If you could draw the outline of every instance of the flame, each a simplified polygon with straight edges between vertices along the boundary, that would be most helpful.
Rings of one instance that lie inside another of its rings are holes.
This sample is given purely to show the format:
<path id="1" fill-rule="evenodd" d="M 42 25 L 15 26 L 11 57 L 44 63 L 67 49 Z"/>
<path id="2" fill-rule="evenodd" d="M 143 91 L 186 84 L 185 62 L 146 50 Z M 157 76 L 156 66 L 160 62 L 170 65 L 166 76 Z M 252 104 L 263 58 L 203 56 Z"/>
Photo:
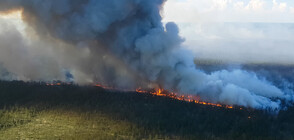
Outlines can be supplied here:
<path id="1" fill-rule="evenodd" d="M 158 96 L 166 96 L 166 94 L 163 94 L 163 90 L 161 89 L 159 89 L 157 90 L 151 94 Z"/>
<path id="2" fill-rule="evenodd" d="M 182 95 L 176 94 L 178 93 L 169 92 L 163 89 L 158 89 L 153 92 L 151 92 L 145 91 L 140 88 L 135 91 L 138 93 L 149 93 L 155 96 L 161 96 L 170 98 L 178 100 L 183 101 L 189 102 L 197 104 L 206 105 L 216 107 L 222 107 L 230 109 L 233 109 L 233 106 L 229 105 L 224 105 L 220 104 L 212 103 L 201 101 L 199 97 L 190 95 L 188 96 Z M 240 109 L 242 109 L 241 107 Z"/>
<path id="3" fill-rule="evenodd" d="M 134 91 L 137 93 L 146 94 L 150 94 L 154 96 L 158 96 L 165 97 L 173 99 L 187 102 L 204 105 L 216 107 L 220 107 L 229 109 L 233 109 L 234 107 L 230 105 L 226 105 L 214 103 L 211 103 L 203 101 L 197 96 L 189 95 L 181 95 L 177 93 L 172 92 L 168 92 L 168 91 L 161 88 L 156 89 L 152 90 L 144 90 L 141 88 L 139 88 Z M 94 87 L 98 87 L 110 90 L 124 91 L 127 92 L 135 92 L 132 90 L 127 90 L 119 89 L 108 86 L 107 86 L 100 84 L 95 84 Z M 73 83 L 64 83 L 58 82 L 56 83 L 48 83 L 45 85 L 50 86 L 54 86 L 69 85 Z M 240 108 L 241 111 L 244 108 Z"/>
<path id="4" fill-rule="evenodd" d="M 93 85 L 96 87 L 100 87 L 106 89 L 114 89 L 114 88 L 106 86 L 99 84 Z"/>
<path id="5" fill-rule="evenodd" d="M 46 83 L 46 86 L 58 86 L 69 85 L 73 85 L 73 83 L 57 82 L 52 82 L 54 83 Z"/>

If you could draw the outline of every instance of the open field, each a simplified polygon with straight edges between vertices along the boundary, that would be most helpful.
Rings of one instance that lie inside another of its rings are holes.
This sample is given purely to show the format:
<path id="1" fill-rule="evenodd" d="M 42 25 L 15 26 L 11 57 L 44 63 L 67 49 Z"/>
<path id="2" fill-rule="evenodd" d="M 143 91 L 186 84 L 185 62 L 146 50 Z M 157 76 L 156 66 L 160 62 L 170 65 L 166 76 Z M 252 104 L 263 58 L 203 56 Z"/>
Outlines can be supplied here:
<path id="1" fill-rule="evenodd" d="M 16 82 L 0 82 L 0 139 L 6 140 L 13 139 L 118 139 L 203 139 L 215 139 L 220 140 L 241 139 L 263 139 L 267 140 L 280 139 L 294 139 L 294 108 L 290 108 L 286 111 L 282 111 L 277 115 L 271 115 L 265 112 L 249 109 L 230 109 L 200 105 L 161 97 L 155 97 L 151 95 L 132 92 L 118 92 L 108 91 L 98 87 L 79 87 L 74 85 L 54 86 L 46 86 L 45 84 Z"/>

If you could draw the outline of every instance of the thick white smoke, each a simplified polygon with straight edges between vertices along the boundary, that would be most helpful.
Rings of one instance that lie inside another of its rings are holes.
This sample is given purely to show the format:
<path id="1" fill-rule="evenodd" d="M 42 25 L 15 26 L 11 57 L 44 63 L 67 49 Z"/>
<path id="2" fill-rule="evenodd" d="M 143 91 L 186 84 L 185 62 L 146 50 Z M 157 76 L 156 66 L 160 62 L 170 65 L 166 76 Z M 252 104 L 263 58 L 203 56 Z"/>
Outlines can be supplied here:
<path id="1" fill-rule="evenodd" d="M 0 10 L 4 11 L 6 10 L 18 8 L 23 10 L 23 17 L 26 22 L 36 33 L 37 37 L 44 42 L 35 54 L 52 57 L 44 60 L 53 61 L 48 64 L 38 61 L 36 62 L 32 61 L 40 56 L 32 57 L 28 54 L 16 54 L 17 57 L 22 56 L 21 60 L 24 65 L 30 64 L 28 69 L 36 69 L 40 74 L 35 78 L 35 72 L 28 74 L 17 71 L 26 67 L 18 68 L 18 61 L 8 56 L 0 57 L 0 61 L 4 64 L 4 68 L 23 79 L 27 78 L 32 80 L 65 79 L 62 75 L 62 71 L 68 71 L 72 73 L 76 81 L 109 83 L 116 86 L 131 87 L 144 86 L 145 83 L 156 83 L 166 89 L 185 94 L 195 94 L 208 101 L 264 109 L 268 108 L 273 109 L 280 109 L 280 100 L 287 96 L 282 91 L 264 79 L 258 78 L 255 74 L 240 70 L 228 71 L 219 71 L 209 74 L 197 69 L 194 63 L 194 58 L 190 51 L 180 47 L 184 39 L 179 36 L 179 29 L 175 23 L 167 23 L 164 27 L 160 13 L 164 0 L 62 0 L 0 0 Z M 13 40 L 0 40 L 7 43 L 1 46 L 0 51 L 7 48 Z M 27 50 L 22 51 L 20 48 L 10 51 L 14 53 L 26 53 Z M 47 54 L 48 47 L 53 54 Z M 27 43 L 20 43 L 16 46 L 20 46 Z M 23 39 L 12 37 L 18 41 Z M 10 67 L 10 64 L 17 67 Z"/>

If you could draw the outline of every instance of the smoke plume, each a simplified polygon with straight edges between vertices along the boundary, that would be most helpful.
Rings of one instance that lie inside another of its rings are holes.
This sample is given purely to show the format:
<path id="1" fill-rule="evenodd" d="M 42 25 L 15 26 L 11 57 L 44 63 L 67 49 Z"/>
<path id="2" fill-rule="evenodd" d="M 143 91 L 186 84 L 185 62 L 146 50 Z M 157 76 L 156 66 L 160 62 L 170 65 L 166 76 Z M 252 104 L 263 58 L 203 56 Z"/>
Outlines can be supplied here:
<path id="1" fill-rule="evenodd" d="M 179 30 L 176 24 L 171 22 L 163 26 L 161 12 L 165 0 L 43 0 L 0 0 L 0 11 L 4 12 L 9 10 L 18 9 L 22 9 L 22 17 L 28 26 L 26 30 L 28 37 L 23 37 L 18 31 L 12 31 L 13 27 L 5 27 L 7 31 L 1 33 L 0 43 L 0 62 L 2 69 L 12 74 L 6 77 L 16 77 L 21 80 L 40 80 L 44 81 L 55 80 L 67 80 L 65 72 L 73 75 L 75 82 L 82 83 L 93 83 L 98 82 L 118 87 L 131 88 L 135 88 L 141 86 L 147 86 L 151 83 L 156 84 L 168 90 L 178 92 L 184 94 L 195 94 L 207 101 L 232 105 L 240 105 L 248 107 L 263 109 L 279 109 L 281 100 L 285 99 L 289 95 L 275 86 L 264 78 L 261 78 L 254 73 L 249 72 L 242 70 L 236 70 L 230 71 L 226 70 L 218 71 L 208 74 L 203 71 L 198 69 L 194 62 L 194 57 L 190 51 L 184 49 L 181 45 L 184 39 L 179 36 Z"/>

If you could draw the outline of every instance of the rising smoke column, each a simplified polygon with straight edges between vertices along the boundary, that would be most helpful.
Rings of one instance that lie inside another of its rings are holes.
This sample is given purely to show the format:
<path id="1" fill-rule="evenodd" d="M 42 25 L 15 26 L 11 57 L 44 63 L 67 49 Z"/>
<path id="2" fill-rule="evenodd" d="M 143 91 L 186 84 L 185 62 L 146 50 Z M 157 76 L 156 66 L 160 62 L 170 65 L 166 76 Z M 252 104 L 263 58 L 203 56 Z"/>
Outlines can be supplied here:
<path id="1" fill-rule="evenodd" d="M 211 74 L 207 74 L 195 67 L 193 55 L 189 51 L 182 48 L 181 43 L 185 40 L 179 36 L 179 29 L 175 23 L 169 23 L 163 25 L 160 13 L 165 0 L 0 0 L 0 10 L 4 11 L 11 9 L 19 8 L 23 9 L 23 15 L 24 19 L 30 26 L 34 28 L 40 37 L 45 38 L 49 35 L 57 39 L 72 45 L 76 47 L 82 44 L 90 49 L 93 56 L 99 57 L 106 53 L 123 62 L 127 69 L 135 73 L 136 77 L 141 77 L 141 79 L 146 79 L 152 83 L 156 83 L 166 89 L 182 93 L 195 94 L 208 101 L 263 109 L 267 108 L 276 109 L 280 108 L 280 99 L 285 98 L 285 94 L 279 89 L 264 79 L 258 78 L 256 74 L 241 70 L 227 71 L 228 70 L 218 71 Z M 90 65 L 96 65 L 97 61 L 90 61 Z M 116 70 L 122 68 L 115 65 Z"/>

